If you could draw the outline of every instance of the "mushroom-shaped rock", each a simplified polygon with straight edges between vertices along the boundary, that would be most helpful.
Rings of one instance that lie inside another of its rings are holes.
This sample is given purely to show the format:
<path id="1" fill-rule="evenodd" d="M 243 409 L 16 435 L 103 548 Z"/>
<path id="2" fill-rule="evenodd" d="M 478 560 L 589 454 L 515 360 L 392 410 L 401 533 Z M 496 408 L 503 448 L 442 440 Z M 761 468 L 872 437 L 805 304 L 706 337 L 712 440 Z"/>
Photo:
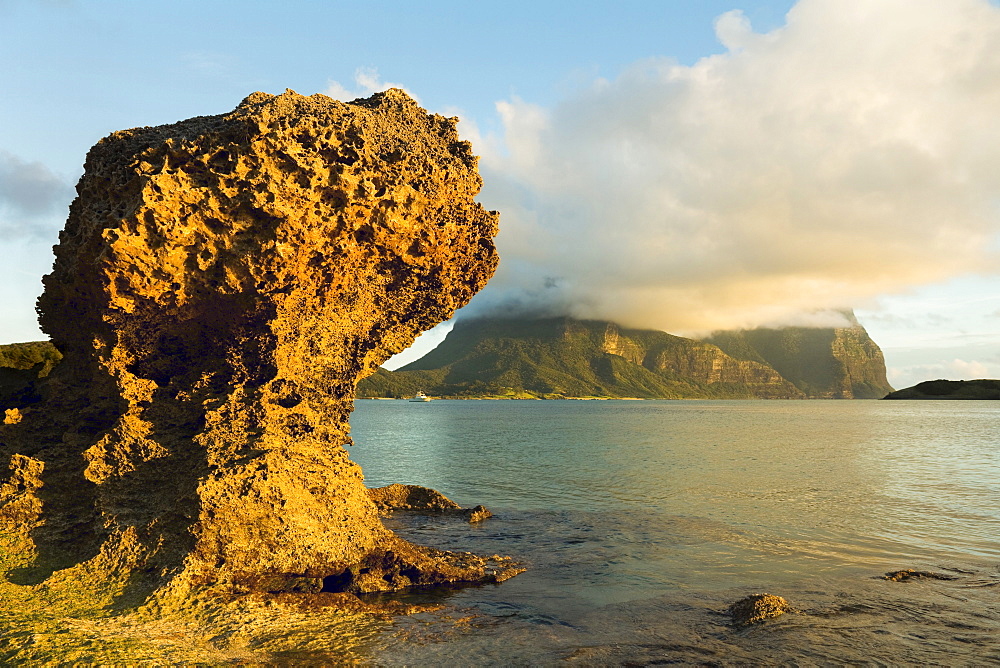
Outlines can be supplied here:
<path id="1" fill-rule="evenodd" d="M 41 325 L 65 359 L 39 386 L 44 401 L 27 406 L 0 428 L 0 482 L 8 478 L 0 503 L 18 510 L 1 530 L 23 534 L 37 558 L 21 580 L 41 581 L 55 570 L 85 565 L 124 577 L 132 599 L 175 583 L 275 590 L 284 577 L 295 590 L 305 580 L 358 590 L 504 578 L 504 561 L 445 556 L 406 544 L 382 527 L 358 467 L 345 454 L 356 382 L 466 302 L 486 283 L 498 263 L 493 242 L 499 216 L 474 202 L 481 184 L 469 143 L 459 140 L 453 119 L 427 113 L 402 91 L 392 90 L 347 104 L 319 95 L 252 93 L 231 113 L 112 133 L 91 149 L 39 303 Z M 343 574 L 367 567 L 363 587 Z M 30 470 L 32 485 L 17 483 Z"/>

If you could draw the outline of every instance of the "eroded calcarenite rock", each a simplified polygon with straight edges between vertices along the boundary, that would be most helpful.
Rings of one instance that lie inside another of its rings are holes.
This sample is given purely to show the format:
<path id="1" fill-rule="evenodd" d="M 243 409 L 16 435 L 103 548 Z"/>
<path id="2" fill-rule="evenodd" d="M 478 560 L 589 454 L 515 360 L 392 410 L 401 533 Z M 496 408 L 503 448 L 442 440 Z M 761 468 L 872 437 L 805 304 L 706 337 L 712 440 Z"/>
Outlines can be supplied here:
<path id="1" fill-rule="evenodd" d="M 765 593 L 755 594 L 742 598 L 731 605 L 728 610 L 734 624 L 741 625 L 746 625 L 758 623 L 770 618 L 780 616 L 791 609 L 786 600 L 782 597 Z"/>
<path id="2" fill-rule="evenodd" d="M 409 545 L 384 529 L 362 482 L 361 470 L 345 454 L 355 383 L 466 302 L 495 271 L 497 218 L 474 201 L 481 184 L 470 145 L 457 137 L 455 120 L 428 114 L 402 91 L 391 90 L 351 103 L 293 93 L 249 95 L 232 113 L 113 133 L 91 149 L 39 305 L 41 325 L 65 358 L 38 386 L 43 401 L 26 406 L 0 432 L 3 531 L 22 533 L 34 549 L 35 565 L 16 575 L 22 583 L 41 582 L 56 569 L 85 567 L 125 578 L 122 596 L 134 601 L 171 583 L 178 588 L 207 584 L 237 590 L 287 590 L 368 591 L 460 581 L 499 581 L 517 571 L 504 558 L 442 553 Z"/>
<path id="3" fill-rule="evenodd" d="M 387 486 L 368 489 L 368 493 L 380 513 L 387 513 L 397 510 L 407 510 L 431 512 L 462 509 L 460 505 L 439 492 L 430 488 L 414 485 L 395 483 Z"/>
<path id="4" fill-rule="evenodd" d="M 470 508 L 463 508 L 457 503 L 433 489 L 420 486 L 395 483 L 387 486 L 367 489 L 380 514 L 389 515 L 396 511 L 409 511 L 424 514 L 458 516 L 464 518 L 470 523 L 478 523 L 493 516 L 490 510 L 481 505 Z"/>

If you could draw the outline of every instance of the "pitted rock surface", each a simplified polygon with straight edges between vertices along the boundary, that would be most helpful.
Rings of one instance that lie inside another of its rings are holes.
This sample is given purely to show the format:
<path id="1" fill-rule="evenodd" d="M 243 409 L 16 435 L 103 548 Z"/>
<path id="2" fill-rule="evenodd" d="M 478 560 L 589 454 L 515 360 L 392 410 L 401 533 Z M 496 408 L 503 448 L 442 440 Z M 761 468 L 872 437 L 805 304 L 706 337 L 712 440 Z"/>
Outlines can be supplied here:
<path id="1" fill-rule="evenodd" d="M 384 516 L 392 514 L 396 511 L 413 512 L 421 514 L 449 516 L 458 516 L 466 519 L 471 525 L 492 517 L 492 512 L 480 504 L 472 508 L 463 508 L 457 503 L 435 490 L 420 486 L 395 483 L 387 486 L 367 489 L 368 493 L 380 514 Z"/>
<path id="2" fill-rule="evenodd" d="M 763 593 L 761 594 L 754 594 L 743 598 L 729 606 L 728 611 L 735 625 L 746 625 L 755 624 L 771 618 L 777 617 L 792 609 L 783 597 Z"/>
<path id="3" fill-rule="evenodd" d="M 9 505 L 5 530 L 25 532 L 37 554 L 35 569 L 21 579 L 39 583 L 56 570 L 87 565 L 129 575 L 132 599 L 178 582 L 254 589 L 255 583 L 322 579 L 326 587 L 363 591 L 442 582 L 504 579 L 504 560 L 441 554 L 406 544 L 383 528 L 362 482 L 361 470 L 345 454 L 356 382 L 470 299 L 491 277 L 497 262 L 493 242 L 498 216 L 473 201 L 481 186 L 470 144 L 459 139 L 453 119 L 428 114 L 402 91 L 391 90 L 347 104 L 316 95 L 252 93 L 232 113 L 113 133 L 91 149 L 39 304 L 40 324 L 65 357 L 53 373 L 38 384 L 44 400 L 21 409 L 17 420 L 0 427 L 0 453 L 10 469 L 0 502 Z"/>

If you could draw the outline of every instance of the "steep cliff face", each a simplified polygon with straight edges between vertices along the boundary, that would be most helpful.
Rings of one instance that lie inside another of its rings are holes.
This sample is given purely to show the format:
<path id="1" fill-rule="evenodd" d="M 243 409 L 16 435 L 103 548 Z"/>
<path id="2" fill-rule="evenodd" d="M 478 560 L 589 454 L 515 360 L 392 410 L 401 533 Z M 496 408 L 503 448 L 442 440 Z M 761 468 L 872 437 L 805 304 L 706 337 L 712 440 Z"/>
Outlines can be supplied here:
<path id="1" fill-rule="evenodd" d="M 813 328 L 791 327 L 779 329 L 764 328 L 716 332 L 705 341 L 716 345 L 737 359 L 759 361 L 771 366 L 808 396 L 814 398 L 861 399 L 880 398 L 893 390 L 887 381 L 884 358 L 881 351 L 851 312 L 846 315 L 852 324 L 848 327 L 834 328 Z"/>
<path id="2" fill-rule="evenodd" d="M 318 589 L 368 591 L 459 580 L 496 581 L 505 571 L 496 562 L 444 555 L 406 545 L 382 528 L 357 466 L 347 458 L 348 420 L 357 381 L 469 300 L 494 272 L 497 216 L 473 202 L 481 183 L 469 144 L 458 139 L 454 120 L 428 114 L 400 90 L 345 104 L 320 96 L 252 94 L 229 114 L 113 133 L 91 149 L 39 304 L 41 325 L 66 358 L 39 387 L 44 400 L 15 412 L 0 431 L 0 455 L 9 469 L 0 496 L 0 530 L 23 534 L 37 557 L 21 578 L 34 583 L 63 568 L 103 569 L 124 578 L 123 596 L 140 597 L 171 582 L 184 587 L 208 582 L 238 590 Z"/>
<path id="3" fill-rule="evenodd" d="M 591 396 L 668 398 L 801 398 L 803 394 L 766 364 L 733 359 L 716 346 L 652 330 L 630 330 L 605 321 L 583 321 L 570 318 L 541 319 L 484 319 L 460 320 L 442 344 L 428 355 L 392 374 L 384 372 L 363 381 L 358 390 L 362 396 L 381 396 L 420 389 L 446 395 L 558 396 Z"/>
<path id="4" fill-rule="evenodd" d="M 800 398 L 804 395 L 779 374 L 776 370 L 764 363 L 733 358 L 714 345 L 651 330 L 620 330 L 617 325 L 609 323 L 608 331 L 613 333 L 614 346 L 604 348 L 606 352 L 620 355 L 654 372 L 691 379 L 704 384 L 722 386 L 743 387 L 752 396 L 759 398 Z"/>

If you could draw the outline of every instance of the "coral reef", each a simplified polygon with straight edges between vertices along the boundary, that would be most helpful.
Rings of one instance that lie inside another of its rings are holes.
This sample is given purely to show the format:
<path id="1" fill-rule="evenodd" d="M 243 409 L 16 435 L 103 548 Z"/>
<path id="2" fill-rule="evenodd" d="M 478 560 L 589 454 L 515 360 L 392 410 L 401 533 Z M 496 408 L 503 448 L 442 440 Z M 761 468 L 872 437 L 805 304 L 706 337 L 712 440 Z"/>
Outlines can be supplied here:
<path id="1" fill-rule="evenodd" d="M 140 602 L 156 591 L 186 592 L 203 585 L 222 591 L 370 591 L 462 581 L 498 581 L 515 571 L 504 559 L 452 555 L 409 545 L 383 528 L 357 467 L 346 455 L 355 384 L 426 329 L 449 317 L 486 283 L 498 263 L 493 243 L 498 216 L 473 201 L 481 185 L 470 145 L 457 137 L 454 119 L 428 114 L 402 91 L 392 90 L 347 104 L 319 95 L 252 93 L 231 113 L 112 133 L 91 149 L 39 303 L 40 325 L 65 358 L 37 387 L 43 401 L 23 407 L 0 430 L 0 523 L 0 531 L 19 536 L 35 558 L 11 577 L 29 585 L 70 569 L 120 579 L 119 603 Z"/>

